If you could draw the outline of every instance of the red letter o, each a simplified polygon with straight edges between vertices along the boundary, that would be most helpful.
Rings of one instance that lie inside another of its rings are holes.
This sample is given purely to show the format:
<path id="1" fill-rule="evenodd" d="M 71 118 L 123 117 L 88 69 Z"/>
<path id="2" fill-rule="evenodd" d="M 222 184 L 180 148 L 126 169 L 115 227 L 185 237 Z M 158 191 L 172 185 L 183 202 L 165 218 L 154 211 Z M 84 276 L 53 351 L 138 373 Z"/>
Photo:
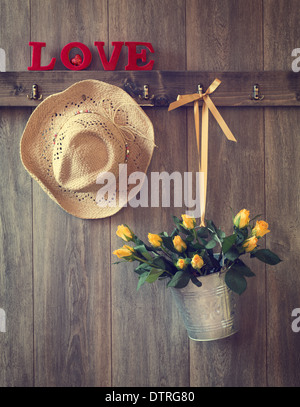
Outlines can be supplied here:
<path id="1" fill-rule="evenodd" d="M 63 47 L 63 48 L 61 52 L 61 60 L 65 67 L 71 70 L 82 70 L 86 68 L 90 65 L 92 59 L 92 55 L 89 49 L 85 44 L 78 42 L 72 42 Z M 82 51 L 83 55 L 83 60 L 81 64 L 77 66 L 72 64 L 69 59 L 69 54 L 72 48 L 78 48 Z"/>

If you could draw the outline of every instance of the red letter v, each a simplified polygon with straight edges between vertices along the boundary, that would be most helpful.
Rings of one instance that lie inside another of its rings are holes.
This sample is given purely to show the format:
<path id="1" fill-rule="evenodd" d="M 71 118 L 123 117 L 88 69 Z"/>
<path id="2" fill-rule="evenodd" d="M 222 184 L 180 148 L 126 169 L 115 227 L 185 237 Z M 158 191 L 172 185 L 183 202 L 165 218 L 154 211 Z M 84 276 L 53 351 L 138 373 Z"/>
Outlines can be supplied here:
<path id="1" fill-rule="evenodd" d="M 114 45 L 114 49 L 113 51 L 110 59 L 108 63 L 103 47 L 106 43 L 102 42 L 95 41 L 94 44 L 97 47 L 102 64 L 104 68 L 104 70 L 115 70 L 120 54 L 124 42 L 112 42 L 113 47 Z"/>

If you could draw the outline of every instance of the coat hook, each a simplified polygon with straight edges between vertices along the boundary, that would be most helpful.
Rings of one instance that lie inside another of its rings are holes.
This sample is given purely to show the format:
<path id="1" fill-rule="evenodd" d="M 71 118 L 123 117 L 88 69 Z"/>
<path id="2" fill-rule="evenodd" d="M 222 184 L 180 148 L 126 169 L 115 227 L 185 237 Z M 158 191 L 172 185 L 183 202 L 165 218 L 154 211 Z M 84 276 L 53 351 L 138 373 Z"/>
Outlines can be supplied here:
<path id="1" fill-rule="evenodd" d="M 198 84 L 198 85 L 197 89 L 199 94 L 202 95 L 203 91 L 203 85 L 202 84 Z"/>
<path id="2" fill-rule="evenodd" d="M 146 100 L 150 99 L 149 98 L 149 85 L 145 84 L 147 85 L 144 85 L 143 90 L 143 98 Z"/>
<path id="3" fill-rule="evenodd" d="M 264 99 L 264 95 L 260 95 L 260 91 L 258 83 L 257 85 L 256 83 L 253 87 L 252 95 L 250 95 L 250 99 L 252 100 L 256 100 L 260 101 Z"/>
<path id="4" fill-rule="evenodd" d="M 149 106 L 153 106 L 153 103 L 152 103 L 155 97 L 153 94 L 150 98 L 149 93 L 149 85 L 147 84 L 146 83 L 143 87 L 143 89 L 142 94 L 139 94 L 139 99 L 144 100 L 151 102 L 149 105 Z"/>
<path id="5" fill-rule="evenodd" d="M 38 86 L 37 84 L 33 84 L 32 87 L 31 95 L 29 96 L 28 94 L 27 97 L 28 99 L 39 100 L 41 100 L 43 97 L 43 95 L 40 95 L 38 90 Z"/>
<path id="6" fill-rule="evenodd" d="M 140 99 L 149 100 L 149 99 L 152 100 L 154 99 L 154 95 L 153 94 L 150 98 L 149 93 L 149 86 L 150 85 L 146 84 L 143 86 L 143 90 L 141 95 L 140 93 L 139 96 Z"/>

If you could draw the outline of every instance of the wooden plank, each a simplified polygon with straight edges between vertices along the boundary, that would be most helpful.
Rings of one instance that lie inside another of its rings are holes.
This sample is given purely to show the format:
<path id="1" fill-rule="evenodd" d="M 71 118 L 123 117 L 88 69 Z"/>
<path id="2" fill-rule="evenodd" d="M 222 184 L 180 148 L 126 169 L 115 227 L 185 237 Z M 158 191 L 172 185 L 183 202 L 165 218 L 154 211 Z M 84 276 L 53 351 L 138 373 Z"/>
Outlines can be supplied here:
<path id="1" fill-rule="evenodd" d="M 162 281 L 152 285 L 145 285 L 136 293 L 137 276 L 133 271 L 133 263 L 112 267 L 112 321 L 113 325 L 112 346 L 112 386 L 189 386 L 189 362 L 188 339 L 171 296 Z M 185 13 L 185 0 L 151 0 L 147 1 L 135 0 L 129 2 L 125 0 L 114 0 L 109 2 L 110 28 L 110 40 L 117 37 L 132 40 L 139 38 L 152 43 L 154 48 L 161 50 L 160 69 L 185 69 L 185 26 L 183 18 Z M 184 135 L 186 131 L 186 118 L 185 109 L 180 110 L 172 120 L 166 109 L 146 109 L 154 127 L 156 148 L 147 174 L 149 178 L 152 171 L 166 171 L 170 174 L 176 170 L 182 173 L 186 170 L 186 141 Z M 111 219 L 112 229 L 112 251 L 123 244 L 115 234 L 118 224 L 126 223 L 147 243 L 147 233 L 157 233 L 163 230 L 172 231 L 172 214 L 180 215 L 182 208 L 162 208 L 161 203 L 159 208 L 134 208 L 129 205 L 118 213 Z M 174 54 L 175 61 L 168 57 L 170 44 L 176 44 L 178 49 Z M 151 190 L 149 186 L 149 197 L 151 197 Z"/>
<path id="2" fill-rule="evenodd" d="M 109 386 L 111 382 L 110 295 L 110 219 L 105 219 L 92 221 L 79 219 L 67 214 L 46 195 L 35 182 L 33 189 L 34 205 L 33 209 L 34 219 L 33 231 L 34 247 L 33 255 L 34 269 L 34 298 L 35 310 L 34 315 L 35 333 L 34 337 L 35 349 L 35 386 Z M 45 63 L 67 43 L 74 39 L 90 45 L 96 34 L 106 41 L 108 37 L 107 14 L 107 1 L 78 1 L 58 0 L 47 2 L 31 0 L 31 38 L 48 42 L 43 54 Z"/>
<path id="3" fill-rule="evenodd" d="M 0 108 L 0 137 L 1 159 L 0 167 L 2 175 L 0 183 L 1 193 L 0 198 L 1 210 L 0 223 L 1 227 L 0 238 L 0 306 L 6 313 L 6 332 L 0 334 L 0 346 L 1 350 L 0 363 L 0 387 L 15 386 L 33 386 L 33 315 L 32 292 L 32 192 L 30 177 L 26 174 L 18 156 L 20 137 L 28 116 L 28 109 L 16 109 Z"/>
<path id="4" fill-rule="evenodd" d="M 299 307 L 300 289 L 300 278 L 298 270 L 300 242 L 298 232 L 300 226 L 299 211 L 300 168 L 299 159 L 300 146 L 299 141 L 300 123 L 298 110 L 293 108 L 265 108 L 266 158 L 266 210 L 271 232 L 267 237 L 268 246 L 282 258 L 283 262 L 275 267 L 267 267 L 267 293 L 268 297 L 267 318 L 267 342 L 268 346 L 267 361 L 268 384 L 272 386 L 289 387 L 299 387 L 300 383 L 300 338 L 299 333 L 293 332 L 291 325 L 293 319 L 292 310 Z M 264 18 L 269 24 L 264 23 L 265 54 L 265 68 L 291 70 L 291 53 L 293 49 L 299 47 L 299 39 L 300 33 L 299 20 L 300 16 L 299 1 L 292 0 L 288 2 L 266 0 L 264 4 Z M 279 27 L 277 21 L 281 22 Z"/>
<path id="5" fill-rule="evenodd" d="M 19 157 L 19 140 L 28 117 L 31 112 L 30 108 L 16 109 L 0 108 L 0 149 L 1 153 L 0 168 L 1 174 L 0 187 L 0 307 L 4 310 L 6 318 L 5 332 L 0 332 L 0 387 L 20 387 L 33 385 L 33 308 L 32 265 L 32 191 L 31 180 L 24 170 Z M 21 6 L 19 0 L 2 0 L 0 18 L 0 45 L 6 52 L 6 68 L 10 70 L 25 70 L 29 60 L 29 55 L 22 45 L 29 40 L 30 31 L 29 18 L 29 1 L 23 1 Z"/>
<path id="6" fill-rule="evenodd" d="M 252 215 L 264 213 L 264 159 L 263 110 L 237 107 L 233 109 L 223 107 L 219 109 L 229 127 L 237 139 L 237 143 L 228 141 L 214 119 L 210 116 L 209 129 L 207 219 L 211 219 L 229 235 L 232 231 L 232 220 L 231 207 L 236 214 L 240 209 L 246 208 L 250 210 Z M 246 0 L 241 2 L 227 0 L 223 1 L 210 0 L 194 1 L 189 0 L 187 4 L 187 68 L 192 70 L 201 69 L 209 70 L 213 69 L 224 70 L 224 80 L 221 87 L 242 86 L 244 82 L 229 83 L 227 75 L 235 78 L 234 74 L 225 71 L 240 71 L 245 70 L 254 72 L 263 68 L 262 47 L 262 6 L 261 1 Z M 266 382 L 266 351 L 265 290 L 264 281 L 265 267 L 245 259 L 257 276 L 253 279 L 248 279 L 248 290 L 240 297 L 241 311 L 240 331 L 231 337 L 217 341 L 206 343 L 191 342 L 190 368 L 191 386 L 264 386 Z M 192 110 L 189 114 L 189 169 L 194 171 L 198 170 L 193 113 Z M 199 21 L 207 21 L 211 24 L 199 24 Z M 251 32 L 251 44 L 247 41 Z M 236 72 L 236 78 L 240 77 L 240 72 Z M 249 89 L 250 81 L 244 92 Z M 263 93 L 266 94 L 264 81 Z"/>
<path id="7" fill-rule="evenodd" d="M 275 267 L 267 266 L 268 302 L 267 314 L 268 366 L 268 382 L 270 386 L 300 386 L 300 378 L 299 366 L 300 358 L 300 350 L 299 333 L 293 331 L 291 326 L 293 309 L 299 308 L 300 288 L 300 280 L 298 270 L 298 265 L 300 260 L 299 249 L 300 244 L 298 232 L 300 226 L 299 215 L 299 194 L 300 182 L 299 153 L 300 149 L 299 136 L 300 126 L 299 113 L 297 109 L 276 108 L 266 111 L 266 192 L 267 201 L 266 212 L 271 231 L 267 239 L 268 247 L 280 256 L 279 257 L 284 261 Z M 288 133 L 288 137 L 283 136 Z"/>
<path id="8" fill-rule="evenodd" d="M 0 106 L 36 106 L 41 102 L 28 99 L 27 95 L 31 95 L 32 84 L 37 83 L 43 99 L 54 93 L 60 92 L 75 82 L 87 79 L 95 79 L 107 82 L 123 88 L 143 106 L 152 105 L 156 107 L 166 107 L 173 101 L 177 99 L 177 94 L 184 94 L 197 93 L 198 84 L 203 84 L 204 92 L 216 77 L 223 82 L 212 95 L 215 106 L 250 107 L 279 106 L 300 106 L 300 77 L 298 73 L 282 71 L 267 71 L 223 72 L 201 71 L 201 66 L 198 71 L 116 71 L 55 71 L 19 72 L 10 72 L 0 73 Z M 260 94 L 265 97 L 261 100 L 251 100 L 254 84 L 259 84 Z M 140 99 L 139 95 L 143 95 L 143 88 L 144 84 L 148 84 L 150 97 L 154 95 L 153 99 L 149 101 Z"/>

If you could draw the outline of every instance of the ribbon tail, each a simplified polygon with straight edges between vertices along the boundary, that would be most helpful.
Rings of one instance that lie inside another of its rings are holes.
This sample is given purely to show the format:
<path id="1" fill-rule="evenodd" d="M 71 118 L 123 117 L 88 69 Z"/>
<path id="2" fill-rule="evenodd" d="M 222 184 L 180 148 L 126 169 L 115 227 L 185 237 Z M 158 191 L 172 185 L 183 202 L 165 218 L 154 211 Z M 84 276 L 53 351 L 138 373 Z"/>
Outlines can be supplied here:
<path id="1" fill-rule="evenodd" d="M 231 131 L 225 122 L 221 115 L 212 101 L 208 95 L 207 94 L 204 98 L 204 104 L 206 104 L 213 115 L 220 126 L 222 130 L 227 138 L 227 139 L 232 141 L 237 142 Z"/>
<path id="2" fill-rule="evenodd" d="M 207 191 L 207 183 L 208 161 L 208 130 L 209 112 L 208 108 L 204 102 L 202 108 L 202 115 L 201 138 L 201 150 L 200 147 L 200 125 L 199 102 L 198 100 L 194 102 L 194 117 L 196 138 L 198 154 L 199 172 L 199 193 L 200 201 L 201 217 L 201 221 L 200 226 L 205 226 L 206 199 Z"/>
<path id="3" fill-rule="evenodd" d="M 173 102 L 169 105 L 168 111 L 172 110 L 189 103 L 194 102 L 194 115 L 196 138 L 199 161 L 199 188 L 201 215 L 201 226 L 205 226 L 205 218 L 206 206 L 207 190 L 208 168 L 208 132 L 209 110 L 210 110 L 227 138 L 227 139 L 235 142 L 237 141 L 209 96 L 209 94 L 215 91 L 221 82 L 219 79 L 215 79 L 204 95 L 197 93 L 198 94 L 182 95 L 178 96 L 177 101 Z M 200 146 L 200 123 L 199 100 L 203 98 L 202 113 L 201 142 L 201 149 Z"/>
<path id="4" fill-rule="evenodd" d="M 194 120 L 196 137 L 197 147 L 199 159 L 199 169 L 200 167 L 200 124 L 199 105 L 199 100 L 198 100 L 194 102 Z"/>
<path id="5" fill-rule="evenodd" d="M 202 117 L 201 140 L 201 161 L 199 155 L 200 165 L 200 198 L 201 218 L 201 222 L 200 226 L 205 226 L 206 201 L 207 197 L 207 187 L 208 165 L 208 131 L 209 113 L 208 108 L 205 103 L 203 103 L 202 110 Z"/>

